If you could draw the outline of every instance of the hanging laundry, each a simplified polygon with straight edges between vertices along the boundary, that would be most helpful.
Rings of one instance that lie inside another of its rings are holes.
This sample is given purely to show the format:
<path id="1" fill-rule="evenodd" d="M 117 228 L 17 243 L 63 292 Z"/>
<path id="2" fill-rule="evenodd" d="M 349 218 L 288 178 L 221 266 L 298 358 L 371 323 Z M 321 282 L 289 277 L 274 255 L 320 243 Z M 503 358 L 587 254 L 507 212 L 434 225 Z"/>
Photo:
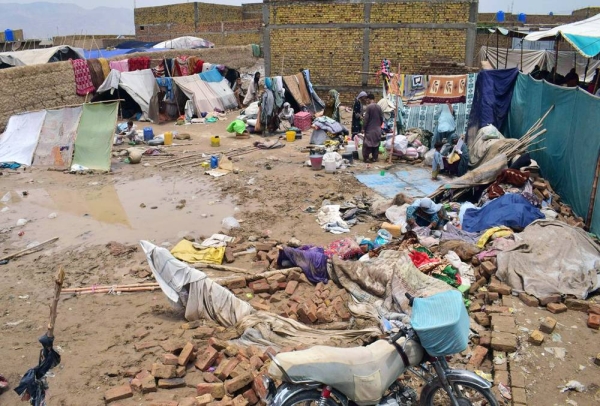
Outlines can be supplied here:
<path id="1" fill-rule="evenodd" d="M 76 89 L 76 93 L 81 96 L 84 96 L 90 93 L 95 91 L 87 61 L 82 59 L 76 60 L 71 60 L 74 72 L 75 77 Z"/>
<path id="2" fill-rule="evenodd" d="M 98 58 L 99 63 L 100 62 L 102 69 L 104 77 L 105 79 L 110 73 L 110 68 L 108 60 L 104 58 Z"/>
<path id="3" fill-rule="evenodd" d="M 129 62 L 128 58 L 123 60 L 115 61 L 110 61 L 109 64 L 111 70 L 113 69 L 122 72 L 129 72 Z"/>
<path id="4" fill-rule="evenodd" d="M 97 59 L 88 59 L 87 62 L 91 77 L 92 83 L 95 89 L 97 89 L 101 86 L 104 81 L 105 77 L 100 61 Z"/>
<path id="5" fill-rule="evenodd" d="M 135 58 L 130 58 L 129 61 L 129 71 L 143 70 L 151 68 L 150 67 L 150 58 L 148 57 L 137 57 Z"/>
<path id="6" fill-rule="evenodd" d="M 178 77 L 179 76 L 187 76 L 190 74 L 188 68 L 188 56 L 180 56 L 174 59 L 175 63 L 175 71 Z"/>

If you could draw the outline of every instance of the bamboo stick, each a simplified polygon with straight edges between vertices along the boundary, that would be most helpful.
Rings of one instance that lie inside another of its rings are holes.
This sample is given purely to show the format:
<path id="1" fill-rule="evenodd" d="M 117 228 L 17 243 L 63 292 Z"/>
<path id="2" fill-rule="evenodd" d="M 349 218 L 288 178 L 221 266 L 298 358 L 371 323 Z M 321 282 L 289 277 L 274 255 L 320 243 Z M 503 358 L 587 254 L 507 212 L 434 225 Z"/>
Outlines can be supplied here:
<path id="1" fill-rule="evenodd" d="M 55 281 L 54 292 L 54 297 L 52 303 L 49 307 L 50 307 L 50 320 L 48 325 L 47 334 L 49 338 L 53 337 L 55 322 L 57 317 L 57 313 L 58 303 L 60 297 L 62 286 L 64 282 L 65 275 L 64 271 L 61 266 L 55 276 L 54 283 Z"/>
<path id="2" fill-rule="evenodd" d="M 60 238 L 58 237 L 54 237 L 56 238 L 53 238 L 36 245 L 36 246 L 24 249 L 19 251 L 5 256 L 1 258 L 0 257 L 0 261 L 8 260 L 28 254 L 34 252 L 39 249 L 46 245 L 48 245 L 55 242 Z"/>

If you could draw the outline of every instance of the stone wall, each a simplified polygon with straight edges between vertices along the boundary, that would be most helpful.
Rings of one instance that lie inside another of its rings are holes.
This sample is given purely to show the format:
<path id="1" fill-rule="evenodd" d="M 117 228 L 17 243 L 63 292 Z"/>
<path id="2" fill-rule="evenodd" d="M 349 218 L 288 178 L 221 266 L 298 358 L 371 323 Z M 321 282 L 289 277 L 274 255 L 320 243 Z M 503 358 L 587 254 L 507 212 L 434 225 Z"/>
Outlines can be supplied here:
<path id="1" fill-rule="evenodd" d="M 134 13 L 135 19 L 136 39 L 143 41 L 162 41 L 182 36 L 197 36 L 208 40 L 219 46 L 230 45 L 237 45 L 260 44 L 262 40 L 261 26 L 262 20 L 262 9 L 257 14 L 257 5 L 230 6 L 196 2 L 177 4 L 164 6 L 136 8 Z"/>
<path id="2" fill-rule="evenodd" d="M 390 60 L 393 72 L 397 70 L 399 64 L 402 73 L 422 73 L 426 66 L 431 75 L 437 73 L 435 61 L 442 61 L 460 66 L 471 65 L 475 47 L 476 25 L 478 0 L 380 0 L 375 2 L 368 0 L 264 0 L 264 39 L 265 69 L 268 75 L 292 74 L 303 68 L 310 68 L 312 81 L 318 91 L 334 88 L 341 92 L 343 100 L 350 100 L 362 89 L 377 90 L 376 76 L 361 72 L 377 72 L 384 57 Z"/>

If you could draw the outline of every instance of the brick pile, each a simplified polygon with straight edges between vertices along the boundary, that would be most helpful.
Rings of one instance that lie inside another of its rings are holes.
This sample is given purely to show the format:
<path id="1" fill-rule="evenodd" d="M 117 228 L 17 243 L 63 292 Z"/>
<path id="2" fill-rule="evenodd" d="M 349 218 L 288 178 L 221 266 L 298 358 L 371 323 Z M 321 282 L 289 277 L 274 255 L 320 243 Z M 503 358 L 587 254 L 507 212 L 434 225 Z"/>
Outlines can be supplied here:
<path id="1" fill-rule="evenodd" d="M 272 348 L 261 349 L 257 346 L 239 347 L 227 341 L 213 337 L 217 329 L 201 325 L 199 321 L 183 324 L 180 330 L 192 332 L 192 341 L 179 341 L 167 340 L 159 345 L 165 351 L 149 370 L 134 368 L 125 371 L 124 376 L 129 378 L 129 384 L 114 387 L 105 392 L 104 399 L 107 404 L 139 395 L 144 395 L 181 388 L 193 389 L 193 395 L 191 390 L 187 391 L 188 396 L 179 401 L 167 401 L 168 406 L 252 406 L 259 403 L 262 387 L 260 375 L 266 373 L 270 360 L 269 355 L 278 353 Z M 137 351 L 146 351 L 151 344 L 139 344 L 135 345 Z M 304 348 L 304 346 L 281 348 L 286 352 Z"/>
<path id="2" fill-rule="evenodd" d="M 583 218 L 575 215 L 570 207 L 562 202 L 560 196 L 554 192 L 549 182 L 542 178 L 537 178 L 533 184 L 533 192 L 538 199 L 545 200 L 551 198 L 552 202 L 551 208 L 558 214 L 557 220 L 561 221 L 575 227 L 583 228 L 585 225 Z"/>

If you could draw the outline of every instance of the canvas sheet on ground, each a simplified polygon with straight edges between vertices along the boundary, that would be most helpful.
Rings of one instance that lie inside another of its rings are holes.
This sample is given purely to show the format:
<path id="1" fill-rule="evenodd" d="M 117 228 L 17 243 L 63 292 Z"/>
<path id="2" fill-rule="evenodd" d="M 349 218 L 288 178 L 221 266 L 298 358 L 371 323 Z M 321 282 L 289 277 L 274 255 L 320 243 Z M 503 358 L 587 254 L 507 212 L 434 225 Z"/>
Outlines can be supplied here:
<path id="1" fill-rule="evenodd" d="M 66 168 L 70 167 L 79 120 L 82 112 L 82 107 L 74 107 L 55 110 L 47 110 L 45 118 L 41 130 L 38 144 L 34 155 L 33 164 L 36 166 L 42 166 L 58 168 Z"/>
<path id="2" fill-rule="evenodd" d="M 22 165 L 31 166 L 33 158 L 34 152 L 36 148 L 46 113 L 46 110 L 35 112 L 12 116 L 10 118 L 6 130 L 0 137 L 0 163 L 6 163 L 15 162 Z"/>
<path id="3" fill-rule="evenodd" d="M 434 192 L 450 179 L 440 175 L 437 181 L 431 180 L 431 169 L 418 168 L 411 166 L 401 166 L 390 172 L 386 172 L 382 177 L 380 171 L 363 173 L 355 175 L 358 180 L 365 185 L 379 194 L 387 198 L 393 198 L 399 193 L 403 193 L 411 197 L 417 198 L 427 196 Z"/>
<path id="4" fill-rule="evenodd" d="M 117 120 L 118 102 L 112 103 L 84 104 L 76 139 L 75 146 L 75 152 L 72 167 L 74 170 L 85 168 L 94 170 L 109 171 L 111 164 L 111 151 Z"/>

